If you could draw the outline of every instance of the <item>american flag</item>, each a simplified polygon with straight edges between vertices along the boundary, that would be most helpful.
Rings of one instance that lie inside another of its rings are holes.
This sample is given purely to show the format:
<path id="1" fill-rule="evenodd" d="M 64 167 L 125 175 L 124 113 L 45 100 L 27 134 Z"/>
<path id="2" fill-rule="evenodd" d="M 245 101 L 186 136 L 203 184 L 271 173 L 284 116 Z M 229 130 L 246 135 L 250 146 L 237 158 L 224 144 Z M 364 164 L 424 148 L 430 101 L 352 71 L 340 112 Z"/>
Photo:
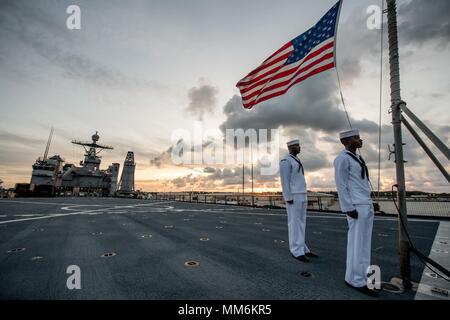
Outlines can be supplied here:
<path id="1" fill-rule="evenodd" d="M 284 94 L 293 86 L 314 75 L 332 68 L 335 66 L 334 48 L 336 27 L 340 8 L 340 0 L 320 19 L 320 21 L 307 31 L 283 46 L 262 63 L 260 66 L 251 72 L 236 85 L 240 90 L 244 107 L 250 109 L 257 104 L 270 99 Z"/>

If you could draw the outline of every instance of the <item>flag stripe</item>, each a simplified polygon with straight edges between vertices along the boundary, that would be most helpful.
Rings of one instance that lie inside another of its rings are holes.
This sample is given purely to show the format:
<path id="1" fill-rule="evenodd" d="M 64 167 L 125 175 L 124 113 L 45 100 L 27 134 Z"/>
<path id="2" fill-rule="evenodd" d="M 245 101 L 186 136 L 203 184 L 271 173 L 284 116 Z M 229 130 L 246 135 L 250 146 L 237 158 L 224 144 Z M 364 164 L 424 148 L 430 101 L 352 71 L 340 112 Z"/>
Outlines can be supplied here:
<path id="1" fill-rule="evenodd" d="M 251 92 L 246 95 L 241 95 L 244 101 L 252 100 L 252 98 L 263 94 L 268 91 L 282 87 L 289 84 L 292 80 L 295 77 L 299 74 L 303 74 L 316 66 L 316 65 L 325 63 L 330 61 L 330 57 L 332 61 L 332 54 L 328 53 L 321 58 L 314 62 L 309 64 L 301 69 L 297 68 L 290 70 L 290 74 L 284 77 L 280 77 L 261 87 Z"/>
<path id="2" fill-rule="evenodd" d="M 298 83 L 303 81 L 312 76 L 322 72 L 333 68 L 334 66 L 334 62 L 333 62 L 312 71 L 306 75 L 298 79 L 288 87 L 283 90 L 282 90 L 260 98 L 256 103 L 248 103 L 244 104 L 244 108 L 250 109 L 256 104 L 270 99 L 275 97 L 280 96 L 287 92 L 292 86 Z"/>
<path id="3" fill-rule="evenodd" d="M 334 61 L 327 60 L 317 64 L 314 69 L 313 67 L 312 69 L 305 72 L 299 73 L 293 78 L 288 82 L 284 83 L 284 85 L 278 85 L 266 90 L 259 95 L 256 100 L 256 101 L 260 102 L 260 98 L 270 95 L 271 92 L 276 91 L 280 91 L 280 90 L 285 92 L 289 89 L 290 89 L 293 84 L 298 83 L 296 79 L 301 79 L 302 81 L 310 77 L 311 76 L 316 74 L 316 70 L 322 70 L 322 68 L 331 64 L 334 64 Z"/>
<path id="4" fill-rule="evenodd" d="M 248 74 L 244 79 L 253 75 L 261 69 L 267 64 L 275 59 L 280 56 L 283 55 L 288 52 L 291 52 L 293 48 L 292 49 L 292 45 L 290 42 L 286 44 L 263 62 L 259 67 Z M 290 47 L 290 51 L 289 49 Z"/>
<path id="5" fill-rule="evenodd" d="M 278 50 L 272 55 L 263 62 L 267 62 L 280 53 L 288 48 L 292 46 L 291 42 L 289 42 L 287 43 Z"/>
<path id="6" fill-rule="evenodd" d="M 296 79 L 302 79 L 302 81 L 315 74 L 315 70 L 322 70 L 323 67 L 332 64 L 334 65 L 334 59 L 325 59 L 314 65 L 314 68 L 309 68 L 306 70 L 303 69 L 304 72 L 299 72 L 297 73 L 287 81 L 285 81 L 282 83 L 276 84 L 270 87 L 266 88 L 258 94 L 250 98 L 243 99 L 243 103 L 247 105 L 251 104 L 255 104 L 265 100 L 260 99 L 268 95 L 269 95 L 275 91 L 277 92 L 280 91 L 284 93 L 289 89 L 290 89 L 293 83 L 298 83 Z M 322 71 L 328 70 L 328 68 Z"/>
<path id="7" fill-rule="evenodd" d="M 251 85 L 244 87 L 240 87 L 242 98 L 248 98 L 249 94 L 253 93 L 262 88 L 266 84 L 270 81 L 270 83 L 275 82 L 279 79 L 287 76 L 293 73 L 306 62 L 311 61 L 312 64 L 317 60 L 322 59 L 326 54 L 329 58 L 329 54 L 333 55 L 333 43 L 330 43 L 330 45 L 324 46 L 320 50 L 313 52 L 304 59 L 293 64 L 287 65 L 274 72 L 272 76 L 268 78 L 263 79 Z"/>
<path id="8" fill-rule="evenodd" d="M 248 86 L 252 86 L 256 82 L 264 80 L 268 80 L 272 79 L 269 77 L 273 73 L 279 72 L 283 68 L 278 68 L 280 65 L 285 68 L 285 70 L 301 64 L 301 62 L 308 60 L 322 53 L 323 51 L 334 47 L 334 38 L 332 38 L 327 41 L 321 44 L 314 48 L 310 54 L 302 60 L 295 64 L 285 65 L 285 60 L 282 64 L 277 62 L 277 66 L 267 71 L 263 74 L 259 74 L 254 76 L 250 81 L 242 82 L 238 82 L 237 86 L 241 91 L 241 93 L 245 93 L 248 89 Z M 286 59 L 287 61 L 287 56 Z"/>
<path id="9" fill-rule="evenodd" d="M 258 81 L 265 78 L 269 75 L 283 67 L 286 63 L 287 58 L 292 54 L 287 52 L 286 56 L 282 56 L 280 60 L 273 64 L 268 65 L 263 68 L 257 73 L 251 77 L 247 78 L 249 79 L 238 83 L 237 85 L 240 89 L 240 87 L 246 88 L 245 87 L 252 84 L 253 82 Z M 271 68 L 269 70 L 269 67 L 273 67 Z"/>
<path id="10" fill-rule="evenodd" d="M 245 78 L 238 83 L 238 86 L 244 86 L 254 81 L 256 78 L 261 77 L 269 71 L 270 71 L 269 67 L 275 66 L 284 65 L 287 59 L 291 54 L 293 50 L 292 48 L 288 48 L 287 51 L 289 51 L 282 54 L 284 55 L 277 56 L 277 57 L 266 64 L 259 67 L 257 72 Z"/>

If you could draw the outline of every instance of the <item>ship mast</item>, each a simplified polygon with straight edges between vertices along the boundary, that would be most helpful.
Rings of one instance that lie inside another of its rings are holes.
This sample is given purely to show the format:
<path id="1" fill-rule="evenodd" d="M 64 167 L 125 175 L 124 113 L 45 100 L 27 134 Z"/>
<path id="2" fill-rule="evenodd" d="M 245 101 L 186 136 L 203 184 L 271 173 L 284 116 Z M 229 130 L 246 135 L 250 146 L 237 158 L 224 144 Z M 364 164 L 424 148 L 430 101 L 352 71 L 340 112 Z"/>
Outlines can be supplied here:
<path id="1" fill-rule="evenodd" d="M 104 149 L 112 151 L 113 147 L 105 145 L 101 145 L 97 143 L 100 138 L 97 131 L 92 137 L 92 142 L 86 142 L 75 140 L 72 141 L 73 144 L 80 145 L 84 148 L 86 153 L 84 162 L 81 163 L 82 165 L 90 170 L 100 170 L 100 166 L 101 158 L 97 155 Z"/>
<path id="2" fill-rule="evenodd" d="M 96 142 L 99 140 L 98 130 L 97 132 L 93 135 L 92 136 L 92 142 L 84 142 L 76 140 L 72 140 L 72 143 L 75 144 L 83 146 L 86 152 L 89 152 L 87 148 L 85 147 L 89 147 L 89 150 L 94 151 L 96 156 L 101 150 L 105 149 L 109 150 L 113 150 L 113 147 L 105 145 L 101 145 Z M 98 151 L 95 149 L 100 149 L 100 151 L 96 152 Z"/>
<path id="3" fill-rule="evenodd" d="M 49 148 L 51 143 L 52 137 L 54 130 L 54 129 L 52 126 L 51 129 L 47 143 L 43 158 L 43 161 L 47 160 Z"/>

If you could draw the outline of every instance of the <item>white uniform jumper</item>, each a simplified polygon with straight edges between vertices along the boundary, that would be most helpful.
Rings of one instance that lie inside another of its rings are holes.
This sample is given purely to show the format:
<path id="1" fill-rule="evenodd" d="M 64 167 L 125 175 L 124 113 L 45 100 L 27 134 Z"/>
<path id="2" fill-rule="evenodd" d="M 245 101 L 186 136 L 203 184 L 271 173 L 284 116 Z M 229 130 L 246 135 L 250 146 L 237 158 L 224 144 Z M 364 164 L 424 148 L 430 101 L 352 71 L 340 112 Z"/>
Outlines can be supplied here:
<path id="1" fill-rule="evenodd" d="M 334 160 L 335 174 L 335 180 L 338 193 L 341 211 L 346 212 L 357 210 L 358 214 L 357 220 L 347 216 L 348 225 L 347 254 L 345 280 L 350 284 L 356 287 L 362 287 L 367 285 L 367 270 L 370 265 L 371 255 L 371 243 L 374 212 L 371 196 L 371 189 L 369 183 L 368 171 L 363 159 L 359 156 L 354 154 L 344 149 Z"/>
<path id="2" fill-rule="evenodd" d="M 310 251 L 305 242 L 306 215 L 307 209 L 307 191 L 303 168 L 302 164 L 298 158 L 292 155 L 288 154 L 280 161 L 280 173 L 283 195 L 286 205 L 288 221 L 288 231 L 290 252 L 296 257 L 304 255 Z M 293 200 L 293 205 L 286 202 L 290 201 Z"/>

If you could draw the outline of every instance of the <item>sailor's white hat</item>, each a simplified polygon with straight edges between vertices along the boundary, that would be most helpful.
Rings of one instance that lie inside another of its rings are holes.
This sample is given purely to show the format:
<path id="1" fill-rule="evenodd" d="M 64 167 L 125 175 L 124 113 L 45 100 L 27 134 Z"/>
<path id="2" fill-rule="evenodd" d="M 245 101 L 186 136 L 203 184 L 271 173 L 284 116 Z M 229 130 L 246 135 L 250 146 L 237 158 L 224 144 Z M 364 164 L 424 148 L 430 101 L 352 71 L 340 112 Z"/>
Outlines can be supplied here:
<path id="1" fill-rule="evenodd" d="M 339 137 L 340 139 L 349 138 L 347 137 L 359 136 L 359 130 L 357 129 L 351 129 L 353 130 L 348 130 L 340 132 Z"/>
<path id="2" fill-rule="evenodd" d="M 298 139 L 294 139 L 292 140 L 287 142 L 287 145 L 288 147 L 294 145 L 300 144 L 300 140 Z"/>

